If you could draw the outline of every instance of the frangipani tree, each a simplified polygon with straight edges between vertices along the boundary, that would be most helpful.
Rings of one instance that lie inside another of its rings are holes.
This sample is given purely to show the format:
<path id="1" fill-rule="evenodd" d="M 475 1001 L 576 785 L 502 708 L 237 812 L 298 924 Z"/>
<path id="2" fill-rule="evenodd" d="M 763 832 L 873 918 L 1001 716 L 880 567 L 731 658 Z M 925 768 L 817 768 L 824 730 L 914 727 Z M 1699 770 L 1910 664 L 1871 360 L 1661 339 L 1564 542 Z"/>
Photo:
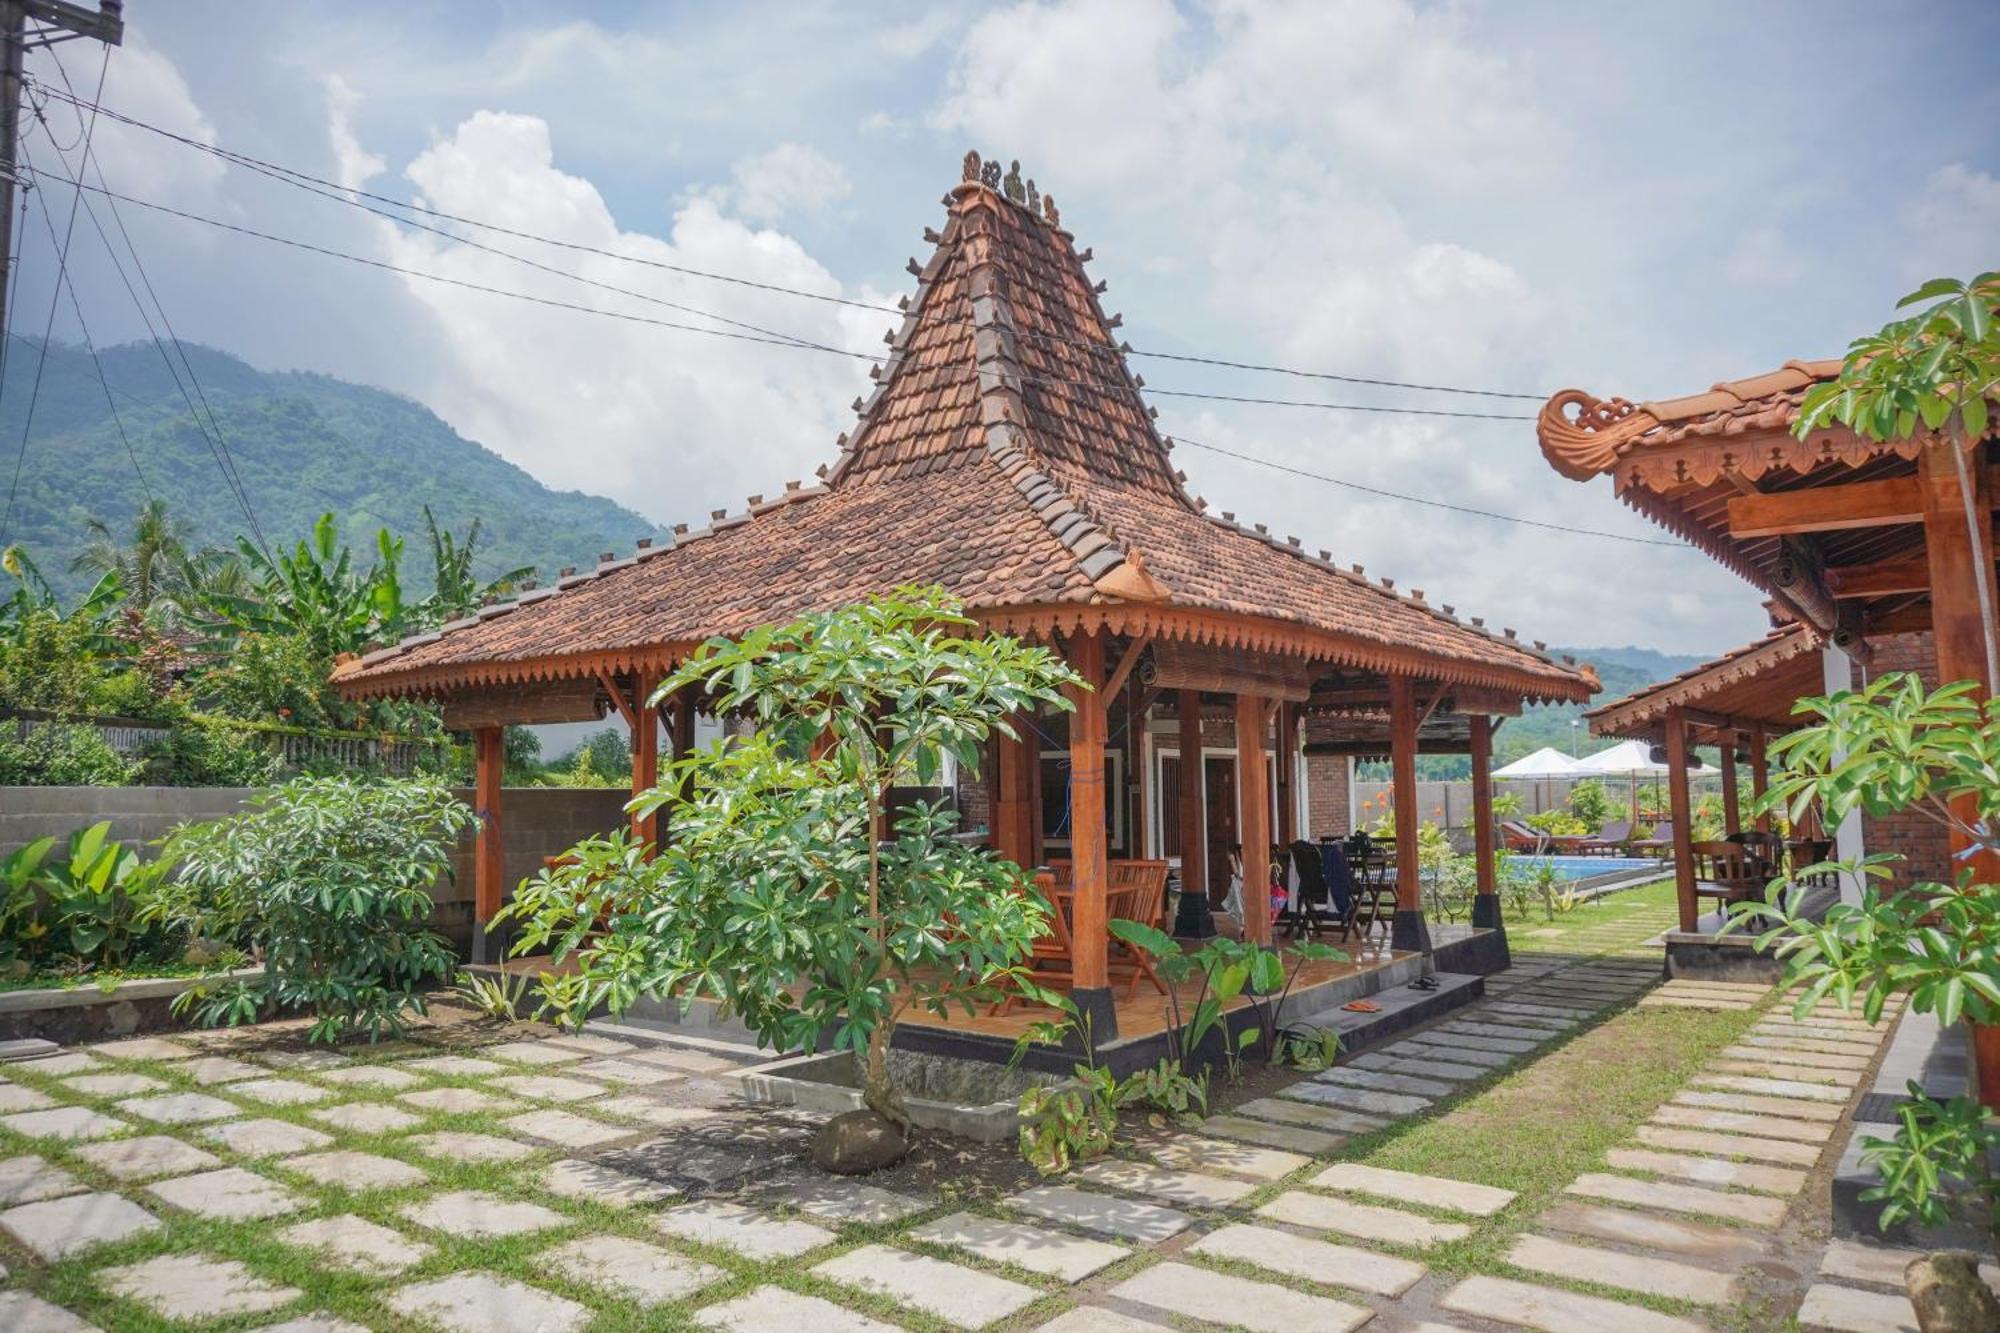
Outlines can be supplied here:
<path id="1" fill-rule="evenodd" d="M 1061 690 L 1076 677 L 1050 652 L 1001 635 L 980 636 L 957 602 L 937 589 L 906 588 L 853 607 L 711 643 L 662 684 L 655 703 L 682 689 L 703 690 L 715 711 L 750 718 L 756 732 L 675 760 L 660 786 L 632 803 L 642 814 L 665 809 L 672 837 L 651 859 L 623 833 L 581 843 L 573 861 L 524 883 L 505 915 L 523 924 L 519 949 L 576 957 L 576 973 L 555 995 L 574 1014 L 604 1004 L 617 1013 L 642 996 L 719 999 L 769 1046 L 815 1050 L 823 1041 L 856 1054 L 865 1104 L 901 1128 L 910 1122 L 887 1068 L 890 1038 L 897 1018 L 916 1005 L 935 1012 L 990 1001 L 1011 983 L 1046 915 L 1020 867 L 953 837 L 957 817 L 946 802 L 913 802 L 890 814 L 892 789 L 937 785 L 950 761 L 975 769 L 993 732 L 1013 735 L 1007 718 L 1048 705 L 1068 707 Z"/>

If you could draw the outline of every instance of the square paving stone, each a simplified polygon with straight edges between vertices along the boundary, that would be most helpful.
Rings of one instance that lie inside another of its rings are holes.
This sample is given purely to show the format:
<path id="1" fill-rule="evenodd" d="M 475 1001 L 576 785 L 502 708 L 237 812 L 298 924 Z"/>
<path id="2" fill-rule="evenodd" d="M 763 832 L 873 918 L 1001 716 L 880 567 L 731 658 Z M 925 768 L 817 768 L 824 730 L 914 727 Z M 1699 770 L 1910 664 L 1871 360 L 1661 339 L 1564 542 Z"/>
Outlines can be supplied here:
<path id="1" fill-rule="evenodd" d="M 785 1204 L 822 1219 L 842 1222 L 875 1224 L 897 1221 L 929 1206 L 926 1202 L 853 1180 L 815 1178 L 779 1184 L 760 1196 L 760 1201 L 769 1204 Z"/>
<path id="2" fill-rule="evenodd" d="M 1449 1082 L 1383 1071 L 1339 1067 L 1316 1076 L 1312 1081 L 1321 1084 L 1332 1084 L 1435 1098 L 1449 1095 L 1455 1090 Z"/>
<path id="3" fill-rule="evenodd" d="M 243 1096 L 269 1105 L 299 1105 L 319 1102 L 331 1095 L 327 1089 L 292 1079 L 271 1078 L 244 1081 L 231 1085 L 230 1094 Z"/>
<path id="4" fill-rule="evenodd" d="M 535 1100 L 562 1103 L 570 1103 L 605 1097 L 607 1091 L 602 1084 L 581 1079 L 555 1075 L 509 1075 L 490 1079 L 490 1085 L 504 1091 Z"/>
<path id="5" fill-rule="evenodd" d="M 578 1062 L 586 1058 L 586 1053 L 570 1047 L 547 1041 L 524 1041 L 507 1042 L 481 1048 L 483 1055 L 516 1063 L 539 1066 Z"/>
<path id="6" fill-rule="evenodd" d="M 1815 1145 L 1771 1139 L 1761 1139 L 1649 1124 L 1636 1126 L 1634 1133 L 1637 1141 L 1645 1146 L 1725 1158 L 1738 1158 L 1787 1166 L 1810 1167 L 1817 1163 L 1821 1151 Z"/>
<path id="7" fill-rule="evenodd" d="M 267 1072 L 262 1067 L 229 1057 L 207 1056 L 177 1066 L 177 1072 L 183 1073 L 199 1085 L 209 1086 L 260 1077 Z"/>
<path id="8" fill-rule="evenodd" d="M 268 1068 L 296 1072 L 321 1073 L 342 1069 L 352 1064 L 352 1057 L 332 1051 L 320 1050 L 272 1051 L 259 1053 L 251 1058 Z"/>
<path id="9" fill-rule="evenodd" d="M 67 1311 L 26 1292 L 0 1291 L 0 1328 L 12 1333 L 99 1333 L 96 1327 Z"/>
<path id="10" fill-rule="evenodd" d="M 276 1324 L 264 1326 L 258 1329 L 256 1333 L 371 1333 L 366 1327 L 326 1315 L 310 1315 Z"/>
<path id="11" fill-rule="evenodd" d="M 0 1160 L 0 1206 L 35 1202 L 83 1192 L 86 1187 L 67 1171 L 34 1155 L 24 1155 Z"/>
<path id="12" fill-rule="evenodd" d="M 425 1182 L 429 1177 L 421 1169 L 396 1159 L 358 1151 L 333 1151 L 286 1158 L 277 1163 L 285 1169 L 304 1176 L 320 1184 L 342 1188 L 352 1192 L 407 1187 Z"/>
<path id="13" fill-rule="evenodd" d="M 1238 1115 L 1212 1116 L 1202 1124 L 1203 1133 L 1297 1154 L 1330 1155 L 1346 1142 L 1348 1135 L 1321 1131 L 1294 1124 L 1280 1123 Z"/>
<path id="14" fill-rule="evenodd" d="M 105 1269 L 95 1279 L 108 1290 L 143 1305 L 169 1319 L 192 1322 L 273 1310 L 300 1297 L 299 1288 L 276 1285 L 257 1277 L 240 1261 L 215 1259 L 195 1254 L 163 1255 L 135 1265 Z"/>
<path id="15" fill-rule="evenodd" d="M 376 1276 L 392 1276 L 422 1262 L 435 1252 L 435 1246 L 352 1214 L 312 1220 L 287 1227 L 276 1234 L 284 1244 L 316 1251 L 326 1263 L 345 1269 Z"/>
<path id="16" fill-rule="evenodd" d="M 1653 1123 L 1678 1127 L 1710 1130 L 1807 1143 L 1823 1143 L 1830 1139 L 1835 1128 L 1832 1124 L 1671 1105 L 1657 1107 L 1650 1118 Z"/>
<path id="17" fill-rule="evenodd" d="M 1278 1098 L 1260 1098 L 1239 1105 L 1235 1110 L 1237 1115 L 1311 1128 L 1326 1132 L 1347 1135 L 1365 1133 L 1386 1127 L 1389 1121 L 1347 1110 Z"/>
<path id="18" fill-rule="evenodd" d="M 959 1212 L 911 1230 L 910 1239 L 963 1250 L 994 1263 L 1010 1263 L 1024 1269 L 1075 1283 L 1126 1257 L 1132 1252 L 1117 1245 L 1021 1224 Z"/>
<path id="19" fill-rule="evenodd" d="M 641 1093 L 629 1093 L 605 1098 L 592 1104 L 591 1110 L 599 1113 L 637 1120 L 657 1128 L 677 1128 L 695 1121 L 713 1119 L 720 1112 L 711 1108 L 674 1106 Z"/>
<path id="20" fill-rule="evenodd" d="M 1783 1199 L 1723 1192 L 1697 1186 L 1648 1181 L 1601 1173 L 1586 1173 L 1566 1188 L 1567 1193 L 1618 1203 L 1723 1219 L 1755 1226 L 1776 1226 L 1783 1220 L 1787 1206 Z"/>
<path id="21" fill-rule="evenodd" d="M 443 1160 L 457 1160 L 477 1162 L 493 1162 L 517 1160 L 533 1155 L 536 1150 L 528 1145 L 495 1136 L 466 1132 L 444 1131 L 429 1134 L 413 1136 L 408 1140 L 409 1145 L 425 1155 Z"/>
<path id="22" fill-rule="evenodd" d="M 536 1204 L 510 1200 L 480 1191 L 455 1191 L 408 1205 L 399 1210 L 400 1215 L 417 1225 L 463 1238 L 486 1238 L 521 1234 L 568 1225 L 568 1220 L 560 1214 Z"/>
<path id="23" fill-rule="evenodd" d="M 1431 1106 L 1431 1098 L 1310 1082 L 1302 1082 L 1279 1090 L 1280 1097 L 1339 1107 L 1373 1115 L 1392 1117 L 1417 1113 Z"/>
<path id="24" fill-rule="evenodd" d="M 500 1123 L 511 1132 L 571 1149 L 586 1149 L 630 1139 L 642 1132 L 629 1125 L 616 1125 L 563 1110 L 542 1110 L 514 1116 Z"/>
<path id="25" fill-rule="evenodd" d="M 1090 1163 L 1072 1173 L 1081 1181 L 1169 1200 L 1176 1203 L 1207 1207 L 1221 1207 L 1239 1200 L 1257 1188 L 1254 1182 L 1116 1159 L 1105 1158 Z"/>
<path id="26" fill-rule="evenodd" d="M 1507 1279 L 1477 1276 L 1465 1279 L 1442 1296 L 1441 1304 L 1449 1310 L 1535 1329 L 1616 1329 L 1623 1333 L 1700 1333 L 1703 1325 L 1619 1302 Z"/>
<path id="27" fill-rule="evenodd" d="M 324 1071 L 317 1074 L 321 1081 L 344 1087 L 360 1087 L 393 1091 L 399 1091 L 420 1085 L 423 1081 L 420 1077 L 395 1066 L 383 1065 L 352 1065 L 343 1068 Z"/>
<path id="28" fill-rule="evenodd" d="M 583 1199 L 612 1206 L 627 1207 L 664 1201 L 678 1196 L 681 1192 L 671 1185 L 609 1168 L 595 1162 L 573 1159 L 563 1159 L 551 1165 L 541 1178 L 542 1186 L 550 1192 L 563 1197 Z"/>
<path id="29" fill-rule="evenodd" d="M 1334 1231 L 1361 1239 L 1400 1244 L 1419 1248 L 1462 1239 L 1470 1234 L 1470 1227 L 1462 1223 L 1441 1221 L 1402 1210 L 1316 1195 L 1301 1191 L 1290 1191 L 1276 1197 L 1256 1210 L 1259 1216 L 1323 1231 Z"/>
<path id="30" fill-rule="evenodd" d="M 1799 1326 L 1815 1329 L 1837 1330 L 1841 1333 L 1901 1333 L 1918 1328 L 1912 1303 L 1905 1294 L 1867 1291 L 1825 1282 L 1817 1282 L 1808 1290 L 1797 1315 Z"/>
<path id="31" fill-rule="evenodd" d="M 259 1118 L 208 1127 L 200 1131 L 201 1136 L 239 1155 L 254 1158 L 297 1153 L 327 1146 L 334 1141 L 332 1136 L 317 1130 L 274 1119 Z"/>
<path id="32" fill-rule="evenodd" d="M 71 1106 L 0 1116 L 0 1126 L 29 1138 L 65 1141 L 83 1141 L 108 1137 L 130 1128 L 128 1122 L 79 1106 Z"/>
<path id="33" fill-rule="evenodd" d="M 163 1181 L 148 1186 L 146 1191 L 161 1201 L 197 1215 L 235 1221 L 284 1215 L 308 1206 L 309 1200 L 262 1176 L 242 1168 L 229 1167 Z"/>
<path id="34" fill-rule="evenodd" d="M 655 1064 L 692 1075 L 725 1072 L 743 1067 L 743 1062 L 708 1053 L 670 1047 L 660 1047 L 633 1052 L 625 1058 L 638 1063 Z"/>
<path id="35" fill-rule="evenodd" d="M 164 1039 L 152 1037 L 137 1037 L 101 1043 L 88 1048 L 91 1054 L 116 1060 L 148 1062 L 164 1061 L 179 1062 L 188 1059 L 193 1053 L 189 1047 Z"/>
<path id="36" fill-rule="evenodd" d="M 58 1106 L 56 1100 L 39 1091 L 15 1083 L 0 1081 L 0 1113 L 14 1113 L 41 1110 Z"/>
<path id="37" fill-rule="evenodd" d="M 1279 1151 L 1190 1134 L 1179 1134 L 1150 1145 L 1153 1156 L 1169 1165 L 1191 1170 L 1239 1176 L 1262 1181 L 1276 1180 L 1310 1163 L 1310 1158 L 1298 1153 Z"/>
<path id="38" fill-rule="evenodd" d="M 587 1033 L 559 1035 L 548 1039 L 548 1044 L 597 1056 L 622 1055 L 639 1049 L 634 1043 Z"/>
<path id="39" fill-rule="evenodd" d="M 1512 1063 L 1518 1057 L 1512 1052 L 1456 1044 L 1449 1038 L 1439 1038 L 1434 1041 L 1414 1039 L 1400 1044 L 1400 1048 L 1409 1050 L 1408 1059 L 1449 1061 L 1454 1064 L 1479 1067 L 1490 1070 Z"/>
<path id="40" fill-rule="evenodd" d="M 127 1072 L 115 1073 L 83 1074 L 60 1080 L 65 1088 L 80 1095 L 100 1097 L 133 1095 L 161 1090 L 169 1086 L 160 1080 L 141 1074 Z"/>
<path id="41" fill-rule="evenodd" d="M 186 1173 L 221 1166 L 221 1158 L 168 1135 L 150 1135 L 87 1145 L 73 1150 L 76 1156 L 121 1181 L 133 1181 Z"/>
<path id="42" fill-rule="evenodd" d="M 115 1193 L 94 1193 L 22 1204 L 0 1213 L 0 1229 L 46 1262 L 56 1262 L 100 1244 L 115 1242 L 160 1227 L 160 1222 L 150 1213 Z"/>
<path id="43" fill-rule="evenodd" d="M 103 1064 L 90 1056 L 76 1051 L 63 1051 L 56 1054 L 42 1057 L 23 1063 L 20 1068 L 38 1075 L 57 1076 L 102 1070 Z"/>
<path id="44" fill-rule="evenodd" d="M 831 1281 L 883 1295 L 962 1328 L 976 1329 L 1003 1318 L 1038 1299 L 1041 1293 L 1034 1288 L 970 1268 L 881 1245 L 867 1245 L 816 1266 L 812 1272 Z"/>
<path id="45" fill-rule="evenodd" d="M 1516 1237 L 1506 1259 L 1516 1267 L 1573 1281 L 1580 1281 L 1677 1300 L 1713 1305 L 1734 1305 L 1742 1299 L 1742 1290 L 1733 1276 L 1653 1254 L 1638 1255 L 1575 1244 L 1540 1235 L 1526 1234 Z"/>
<path id="46" fill-rule="evenodd" d="M 379 1103 L 358 1102 L 317 1109 L 306 1113 L 314 1120 L 344 1131 L 368 1134 L 393 1132 L 410 1128 L 423 1123 L 424 1117 L 398 1108 Z"/>
<path id="47" fill-rule="evenodd" d="M 1007 1207 L 1081 1230 L 1120 1237 L 1147 1244 L 1157 1244 L 1186 1229 L 1194 1219 L 1176 1210 L 1057 1185 L 1042 1185 L 1027 1190 L 1003 1200 Z"/>
<path id="48" fill-rule="evenodd" d="M 1352 1163 L 1339 1163 L 1318 1174 L 1311 1182 L 1316 1188 L 1347 1192 L 1352 1191 L 1484 1217 L 1498 1213 L 1515 1199 L 1514 1192 L 1494 1187 Z"/>
<path id="49" fill-rule="evenodd" d="M 609 1166 L 654 1178 L 685 1178 L 710 1188 L 745 1179 L 783 1164 L 783 1159 L 755 1146 L 726 1147 L 685 1136 L 662 1136 L 608 1152 L 600 1160 Z"/>
<path id="50" fill-rule="evenodd" d="M 1672 1095 L 1672 1102 L 1677 1105 L 1739 1112 L 1760 1116 L 1786 1117 L 1791 1119 L 1831 1123 L 1839 1120 L 1843 1112 L 1842 1106 L 1810 1101 L 1747 1094 L 1684 1089 Z"/>
<path id="51" fill-rule="evenodd" d="M 567 1072 L 619 1085 L 645 1086 L 681 1081 L 687 1077 L 686 1072 L 658 1065 L 617 1058 L 592 1059 L 582 1064 L 571 1067 Z"/>
<path id="52" fill-rule="evenodd" d="M 569 1333 L 590 1321 L 591 1311 L 575 1302 L 517 1281 L 473 1271 L 408 1286 L 389 1295 L 385 1302 L 398 1313 L 428 1322 L 450 1333 Z"/>
<path id="53" fill-rule="evenodd" d="M 540 1255 L 538 1263 L 593 1289 L 607 1289 L 646 1308 L 675 1301 L 729 1276 L 728 1270 L 685 1257 L 646 1242 L 615 1236 L 587 1236 L 556 1247 Z"/>
<path id="54" fill-rule="evenodd" d="M 730 1251 L 759 1262 L 795 1257 L 834 1242 L 835 1232 L 801 1220 L 772 1218 L 736 1203 L 719 1200 L 705 1200 L 658 1213 L 652 1223 L 667 1234 Z"/>
<path id="55" fill-rule="evenodd" d="M 490 1060 L 456 1055 L 447 1055 L 405 1061 L 403 1068 L 442 1077 L 473 1077 L 504 1073 L 505 1067 Z"/>
<path id="56" fill-rule="evenodd" d="M 1373 1317 L 1372 1309 L 1260 1282 L 1169 1261 L 1145 1270 L 1109 1289 L 1107 1295 L 1175 1315 L 1243 1328 L 1253 1333 L 1293 1333 L 1309 1328 L 1318 1333 L 1347 1333 Z"/>
<path id="57" fill-rule="evenodd" d="M 763 1286 L 732 1300 L 705 1307 L 691 1317 L 702 1326 L 732 1333 L 766 1333 L 775 1329 L 810 1330 L 814 1333 L 901 1333 L 895 1326 L 856 1314 L 823 1299 L 797 1294 L 779 1287 Z"/>
<path id="58" fill-rule="evenodd" d="M 1427 1270 L 1423 1264 L 1333 1242 L 1306 1238 L 1272 1228 L 1250 1225 L 1229 1225 L 1203 1237 L 1190 1247 L 1191 1252 L 1243 1263 L 1307 1281 L 1332 1284 L 1386 1296 L 1399 1296 L 1420 1280 Z"/>
<path id="59" fill-rule="evenodd" d="M 521 1110 L 520 1102 L 475 1089 L 448 1086 L 401 1094 L 397 1099 L 406 1105 L 427 1111 L 451 1114 L 497 1114 Z"/>
<path id="60" fill-rule="evenodd" d="M 159 1124 L 193 1124 L 206 1123 L 243 1115 L 243 1109 L 232 1102 L 203 1093 L 186 1092 L 128 1099 L 115 1104 L 116 1108 L 131 1115 Z"/>

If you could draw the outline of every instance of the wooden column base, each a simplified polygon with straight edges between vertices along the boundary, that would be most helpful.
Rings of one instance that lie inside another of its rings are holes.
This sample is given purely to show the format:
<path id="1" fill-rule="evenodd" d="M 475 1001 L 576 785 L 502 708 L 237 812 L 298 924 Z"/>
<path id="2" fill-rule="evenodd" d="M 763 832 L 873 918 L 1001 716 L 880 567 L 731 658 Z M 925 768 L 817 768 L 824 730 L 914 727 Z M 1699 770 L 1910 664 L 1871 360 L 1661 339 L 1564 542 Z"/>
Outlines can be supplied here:
<path id="1" fill-rule="evenodd" d="M 1472 909 L 1471 923 L 1475 928 L 1505 930 L 1500 901 L 1497 894 L 1483 893 L 1475 896 Z"/>
<path id="2" fill-rule="evenodd" d="M 1111 988 L 1089 988 L 1077 987 L 1068 992 L 1078 1011 L 1079 1021 L 1088 1023 L 1092 1042 L 1099 1049 L 1119 1036 L 1114 994 Z"/>
<path id="3" fill-rule="evenodd" d="M 1433 950 L 1424 912 L 1421 908 L 1407 909 L 1399 907 L 1391 921 L 1390 949 L 1401 952 L 1420 952 L 1428 955 Z"/>

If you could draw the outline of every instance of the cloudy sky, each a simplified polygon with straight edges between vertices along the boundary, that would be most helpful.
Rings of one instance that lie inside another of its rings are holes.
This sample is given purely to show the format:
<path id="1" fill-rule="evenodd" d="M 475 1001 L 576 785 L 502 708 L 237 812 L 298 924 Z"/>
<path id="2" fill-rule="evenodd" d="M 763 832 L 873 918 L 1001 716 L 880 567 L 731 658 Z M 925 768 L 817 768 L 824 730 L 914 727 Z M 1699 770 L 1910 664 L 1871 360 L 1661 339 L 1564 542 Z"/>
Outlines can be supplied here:
<path id="1" fill-rule="evenodd" d="M 997 5 L 302 4 L 130 0 L 127 45 L 110 56 L 102 102 L 120 113 L 309 175 L 621 257 L 480 235 L 544 268 L 395 224 L 130 127 L 100 122 L 95 151 L 112 190 L 429 275 L 591 308 L 568 311 L 306 253 L 129 206 L 124 215 L 179 332 L 270 368 L 318 370 L 407 393 L 552 486 L 609 494 L 663 523 L 700 517 L 828 462 L 866 372 L 854 359 L 693 334 L 646 321 L 719 326 L 674 305 L 857 350 L 878 350 L 887 314 L 672 274 L 675 264 L 870 303 L 894 303 L 967 147 L 1012 159 L 1056 197 L 1134 347 L 1408 381 L 1538 394 L 1570 386 L 1639 398 L 1675 395 L 1840 348 L 1924 277 L 2000 266 L 1999 7 L 1983 3 L 1555 4 L 1085 0 Z M 1762 628 L 1754 593 L 1695 553 L 1481 519 L 1390 500 L 1190 448 L 1175 456 L 1209 500 L 1471 612 L 1554 642 L 1719 651 Z M 1293 468 L 1558 524 L 1658 537 L 1608 492 L 1562 481 L 1541 461 L 1529 422 L 1378 415 L 1156 397 L 1164 430 Z M 1346 403 L 1531 413 L 1537 404 L 1222 371 L 1136 359 L 1153 388 Z M 73 261 L 100 344 L 143 332 L 86 224 Z M 26 147 L 44 171 L 77 161 L 79 113 L 52 103 Z M 98 48 L 74 42 L 30 73 L 89 95 L 100 73 Z M 51 247 L 31 226 L 16 309 L 46 308 Z"/>

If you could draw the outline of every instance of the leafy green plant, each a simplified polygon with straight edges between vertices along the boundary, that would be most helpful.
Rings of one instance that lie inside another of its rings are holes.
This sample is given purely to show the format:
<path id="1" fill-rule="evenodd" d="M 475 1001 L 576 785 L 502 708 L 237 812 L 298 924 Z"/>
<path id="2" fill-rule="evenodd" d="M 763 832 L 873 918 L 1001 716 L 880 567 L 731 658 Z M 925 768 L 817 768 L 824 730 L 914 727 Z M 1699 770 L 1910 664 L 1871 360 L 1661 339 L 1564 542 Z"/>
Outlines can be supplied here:
<path id="1" fill-rule="evenodd" d="M 27 844 L 0 858 L 0 964 L 25 970 L 28 947 L 47 930 L 36 918 L 40 900 L 39 888 L 43 880 L 43 865 L 55 845 L 55 837 L 48 836 Z"/>
<path id="2" fill-rule="evenodd" d="M 2000 1123 L 1988 1115 L 1973 1097 L 1957 1097 L 1941 1103 L 1926 1096 L 1920 1083 L 1907 1084 L 1910 1097 L 1899 1109 L 1897 1134 L 1889 1140 L 1870 1135 L 1862 1137 L 1862 1161 L 1877 1170 L 1884 1182 L 1861 1193 L 1862 1201 L 1886 1203 L 1879 1224 L 1885 1229 L 1907 1220 L 1935 1228 L 1963 1218 L 1975 1221 L 2000 1236 L 2000 1184 L 1987 1165 L 2000 1150 Z"/>
<path id="3" fill-rule="evenodd" d="M 1136 1071 L 1120 1084 L 1117 1091 L 1117 1103 L 1121 1106 L 1129 1105 L 1152 1108 L 1176 1124 L 1187 1125 L 1197 1123 L 1208 1114 L 1208 1072 L 1190 1076 L 1178 1061 L 1164 1056 L 1156 1065 Z"/>
<path id="4" fill-rule="evenodd" d="M 1279 1032 L 1274 1051 L 1273 1063 L 1286 1065 L 1304 1072 L 1319 1072 L 1333 1067 L 1343 1046 L 1340 1036 L 1334 1029 L 1320 1027 L 1285 1028 Z"/>
<path id="5" fill-rule="evenodd" d="M 192 1012 L 206 1026 L 254 1021 L 270 1008 L 306 1007 L 315 1015 L 308 1039 L 329 1042 L 356 1030 L 374 1038 L 403 1031 L 405 1014 L 426 1012 L 425 991 L 449 978 L 455 961 L 447 941 L 423 924 L 432 909 L 431 886 L 450 877 L 455 842 L 476 822 L 472 812 L 445 788 L 427 780 L 364 782 L 341 778 L 301 778 L 257 796 L 246 814 L 177 830 L 167 841 L 165 858 L 179 864 L 181 910 L 238 913 L 244 935 L 264 960 L 264 977 L 190 989 L 176 1001 L 176 1012 Z"/>
<path id="6" fill-rule="evenodd" d="M 65 941 L 78 957 L 109 969 L 127 961 L 135 937 L 146 925 L 139 905 L 168 868 L 165 862 L 144 863 L 134 850 L 110 839 L 111 822 L 104 821 L 73 832 L 62 855 L 43 864 L 41 881 L 57 938 Z"/>
<path id="7" fill-rule="evenodd" d="M 451 992 L 461 1001 L 486 1017 L 510 1022 L 518 1017 L 535 981 L 534 975 L 524 971 L 511 973 L 504 971 L 492 974 L 460 971 Z"/>
<path id="8" fill-rule="evenodd" d="M 1114 1144 L 1123 1092 L 1112 1070 L 1098 1063 L 1091 1016 L 1080 1009 L 1068 995 L 1043 988 L 1024 978 L 1018 984 L 1021 993 L 1032 1001 L 1057 1010 L 1063 1017 L 1031 1023 L 1017 1041 L 1008 1068 L 1016 1067 L 1030 1047 L 1037 1044 L 1066 1045 L 1081 1052 L 1069 1080 L 1057 1084 L 1032 1086 L 1021 1094 L 1017 1107 L 1019 1148 L 1023 1159 L 1044 1176 L 1065 1173 L 1074 1163 L 1100 1157 Z"/>
<path id="9" fill-rule="evenodd" d="M 894 1024 L 914 1005 L 939 1014 L 999 998 L 1046 922 L 1046 908 L 1017 866 L 955 838 L 957 815 L 942 803 L 911 803 L 889 816 L 890 788 L 935 785 L 948 757 L 975 772 L 988 739 L 1012 715 L 1065 701 L 1060 691 L 1077 678 L 1048 652 L 1003 635 L 980 636 L 955 601 L 936 589 L 906 589 L 844 610 L 751 631 L 740 642 L 712 641 L 663 683 L 654 703 L 679 690 L 704 691 L 709 709 L 750 717 L 758 730 L 672 762 L 660 786 L 631 803 L 642 814 L 671 806 L 672 840 L 650 859 L 622 836 L 587 840 L 570 860 L 523 884 L 504 916 L 521 924 L 519 952 L 549 948 L 576 961 L 572 1003 L 622 1010 L 644 994 L 691 1004 L 702 995 L 717 998 L 770 1046 L 814 1050 L 825 1040 L 856 1055 L 865 1105 L 901 1126 L 909 1123 L 886 1060 Z"/>

